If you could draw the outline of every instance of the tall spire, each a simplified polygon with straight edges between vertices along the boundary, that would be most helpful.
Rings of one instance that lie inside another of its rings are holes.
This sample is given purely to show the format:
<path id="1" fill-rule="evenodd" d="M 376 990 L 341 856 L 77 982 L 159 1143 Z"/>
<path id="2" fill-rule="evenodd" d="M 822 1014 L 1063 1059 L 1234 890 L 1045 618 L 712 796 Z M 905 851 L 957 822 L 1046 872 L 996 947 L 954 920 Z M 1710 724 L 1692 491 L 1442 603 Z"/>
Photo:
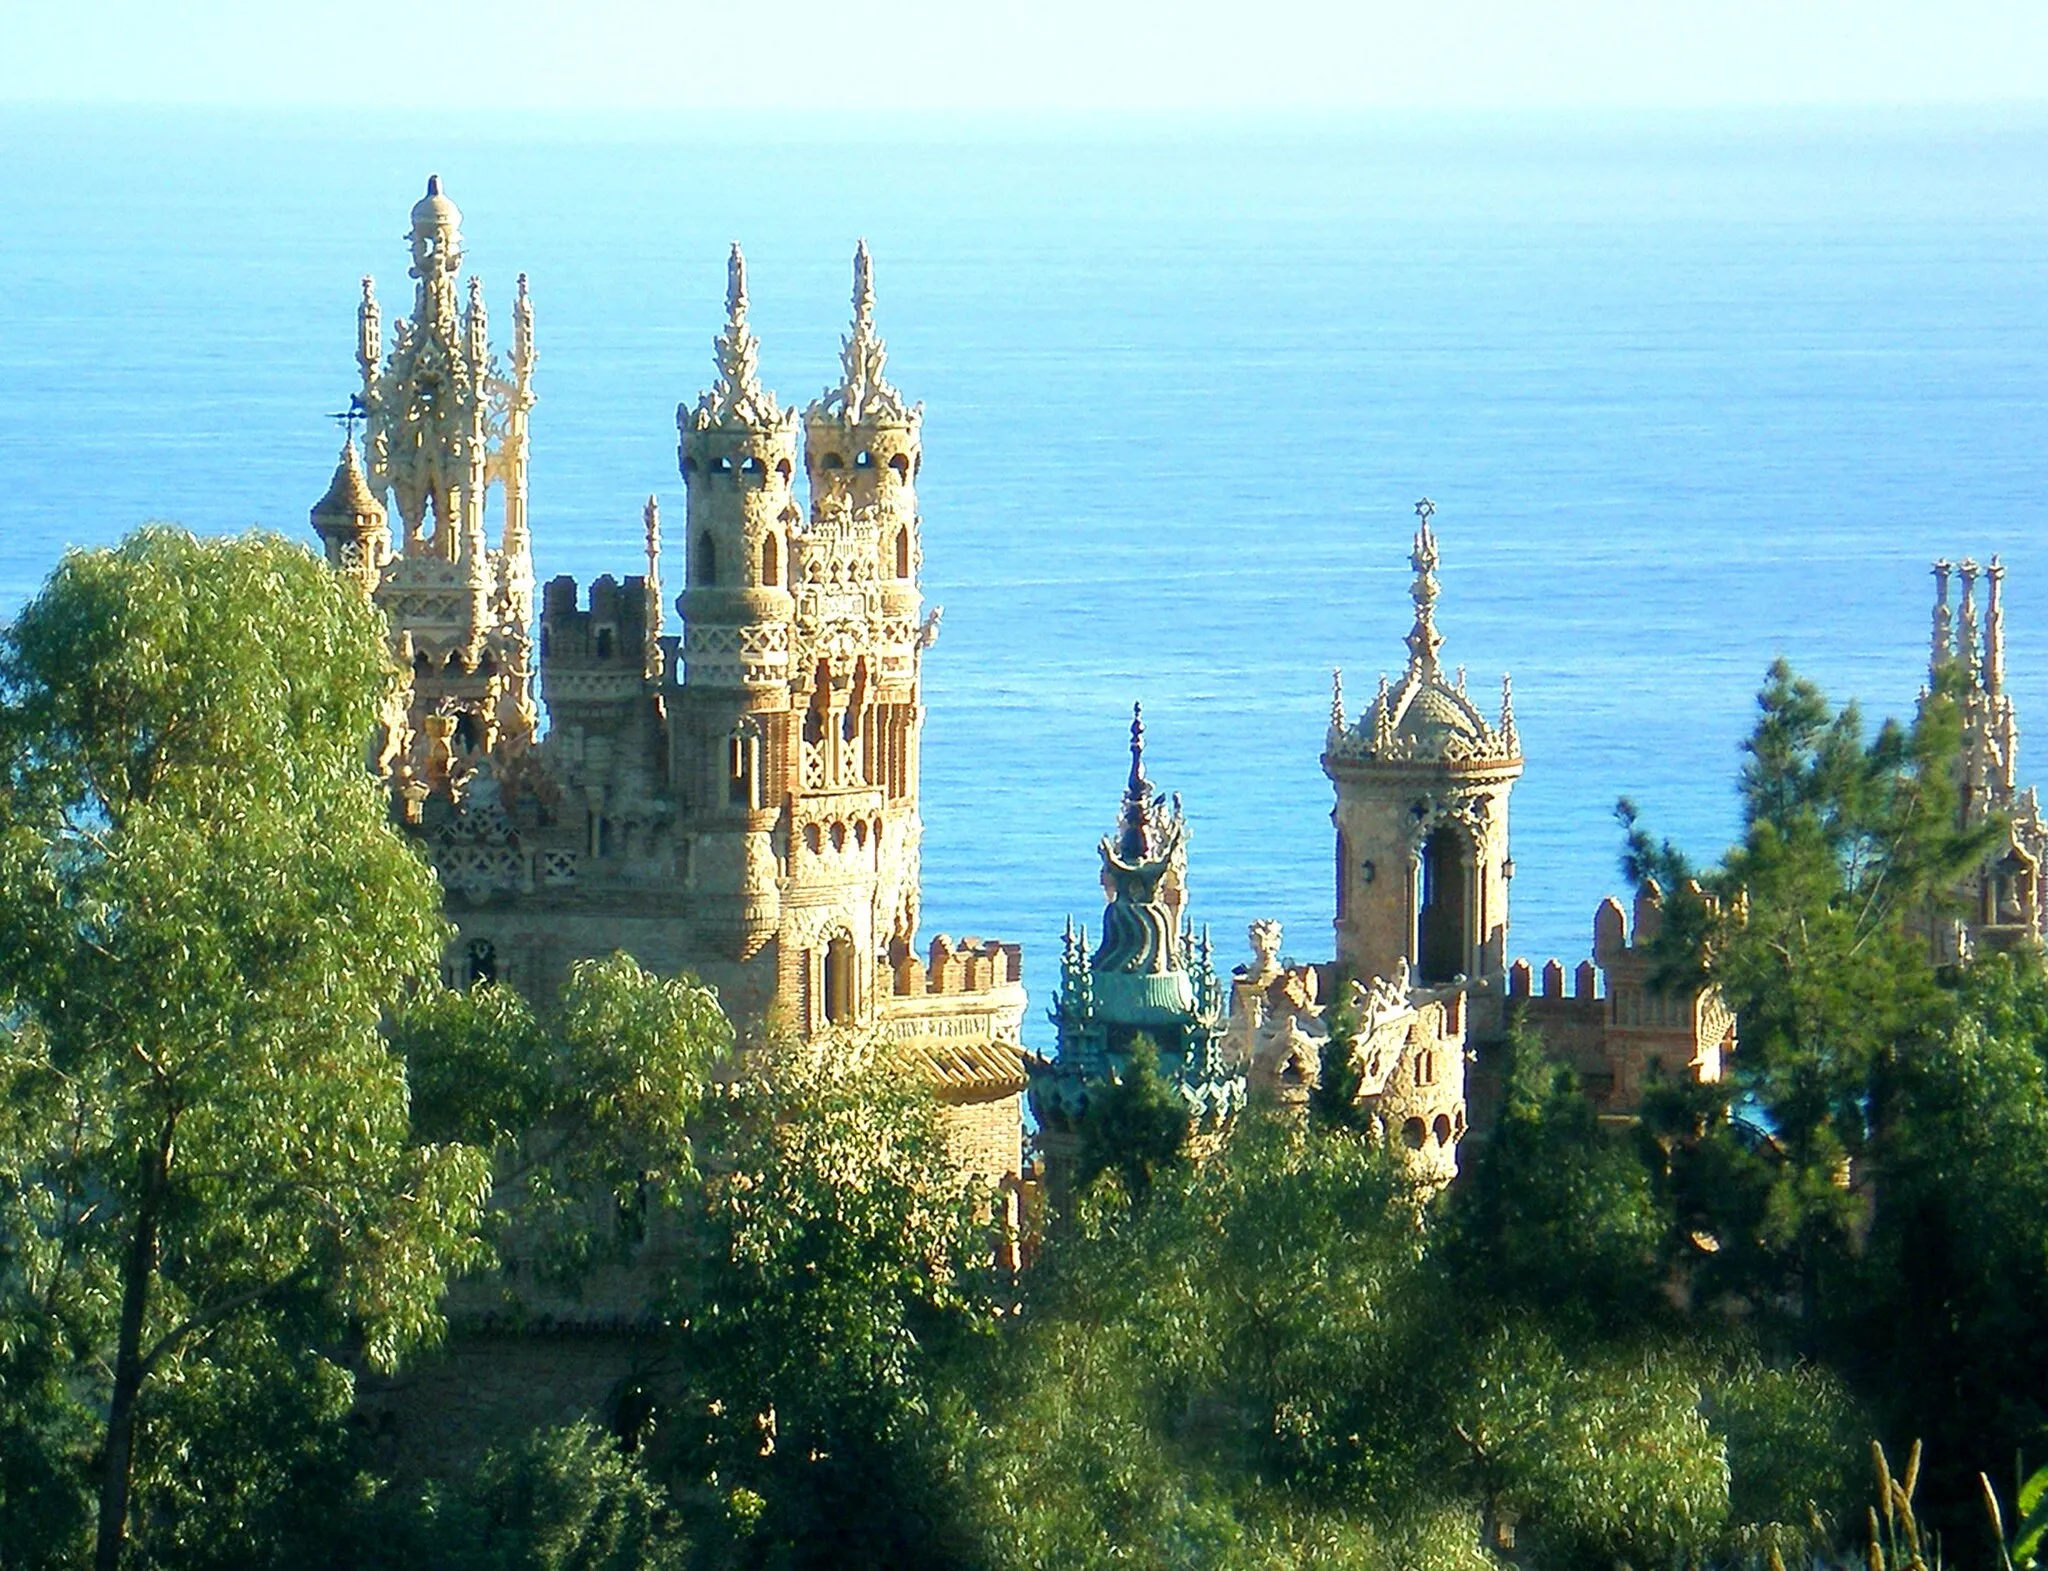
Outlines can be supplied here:
<path id="1" fill-rule="evenodd" d="M 1944 558 L 1934 562 L 1931 568 L 1936 582 L 1936 597 L 1934 606 L 1930 660 L 1930 684 L 1937 680 L 1941 669 L 1954 655 L 1953 632 L 1949 603 L 1950 579 L 1954 564 Z"/>
<path id="2" fill-rule="evenodd" d="M 1347 727 L 1341 668 L 1333 668 L 1330 728 L 1329 735 L 1332 742 L 1344 735 Z"/>
<path id="3" fill-rule="evenodd" d="M 842 341 L 842 377 L 838 386 L 827 389 L 820 401 L 827 410 L 842 414 L 847 421 L 855 423 L 873 417 L 901 421 L 911 417 L 898 392 L 885 378 L 886 348 L 875 326 L 872 261 L 864 238 L 858 242 L 854 258 L 852 298 L 853 315 L 850 331 Z"/>
<path id="4" fill-rule="evenodd" d="M 761 388 L 758 371 L 759 341 L 748 326 L 748 303 L 744 257 L 739 243 L 732 243 L 728 261 L 727 320 L 724 331 L 714 340 L 714 358 L 717 374 L 712 388 L 700 397 L 697 424 L 773 424 L 780 418 L 774 397 Z"/>
<path id="5" fill-rule="evenodd" d="M 1974 559 L 1966 558 L 1958 565 L 1963 584 L 1957 640 L 1957 653 L 1972 684 L 1976 683 L 1980 674 L 1980 665 L 1975 588 L 1980 569 Z"/>
<path id="6" fill-rule="evenodd" d="M 661 537 L 658 499 L 650 493 L 643 510 L 647 571 L 645 591 L 645 628 L 643 670 L 648 681 L 659 680 L 664 673 L 665 661 L 660 642 L 663 629 L 663 614 L 660 569 Z"/>
<path id="7" fill-rule="evenodd" d="M 2004 635 L 2002 586 L 2005 570 L 1999 557 L 1995 554 L 1986 569 L 1987 589 L 1984 690 L 1993 697 L 1999 696 L 2002 690 L 2004 675 Z"/>
<path id="8" fill-rule="evenodd" d="M 1430 525 L 1436 505 L 1426 496 L 1415 505 L 1418 522 L 1411 562 L 1416 576 L 1410 593 L 1416 608 L 1416 620 L 1406 642 L 1410 652 L 1410 674 L 1432 679 L 1437 673 L 1437 654 L 1443 640 L 1434 628 L 1433 611 L 1438 592 L 1435 570 L 1438 564 L 1437 545 Z"/>
<path id="9" fill-rule="evenodd" d="M 1143 760 L 1144 734 L 1141 703 L 1134 703 L 1130 734 L 1131 765 L 1122 807 L 1117 845 L 1118 856 L 1128 863 L 1142 862 L 1150 856 L 1150 809 L 1154 789 L 1144 773 Z"/>

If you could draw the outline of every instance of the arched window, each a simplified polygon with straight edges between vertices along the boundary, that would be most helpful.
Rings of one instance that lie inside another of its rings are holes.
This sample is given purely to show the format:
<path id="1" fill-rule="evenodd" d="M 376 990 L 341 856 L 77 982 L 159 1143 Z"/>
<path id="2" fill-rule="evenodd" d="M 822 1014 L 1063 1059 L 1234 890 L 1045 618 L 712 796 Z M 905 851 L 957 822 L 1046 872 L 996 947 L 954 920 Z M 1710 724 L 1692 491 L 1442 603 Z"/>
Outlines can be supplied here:
<path id="1" fill-rule="evenodd" d="M 907 456 L 899 452 L 889 460 L 889 466 L 894 472 L 898 481 L 907 482 L 909 475 L 909 462 Z"/>
<path id="2" fill-rule="evenodd" d="M 824 959 L 823 994 L 827 1023 L 851 1022 L 854 1014 L 854 959 L 852 941 L 843 933 L 829 941 Z"/>
<path id="3" fill-rule="evenodd" d="M 871 451 L 864 449 L 856 453 L 854 461 L 855 469 L 872 469 L 874 465 L 874 458 Z"/>
<path id="4" fill-rule="evenodd" d="M 701 586 L 714 586 L 717 580 L 716 547 L 712 536 L 708 530 L 700 533 L 696 556 L 694 581 Z"/>
<path id="5" fill-rule="evenodd" d="M 1412 1150 L 1420 1150 L 1426 1138 L 1426 1128 L 1421 1118 L 1409 1118 L 1403 1124 L 1401 1134 L 1403 1144 Z"/>
<path id="6" fill-rule="evenodd" d="M 765 467 L 761 459 L 757 456 L 751 454 L 742 459 L 739 467 L 741 473 L 751 478 L 757 478 L 765 474 Z"/>
<path id="7" fill-rule="evenodd" d="M 1418 979 L 1430 983 L 1445 983 L 1468 971 L 1468 854 L 1462 835 L 1445 825 L 1433 831 L 1423 845 L 1420 860 L 1420 885 L 1418 908 Z"/>
<path id="8" fill-rule="evenodd" d="M 1452 1137 L 1452 1125 L 1448 1116 L 1440 1113 L 1433 1120 L 1432 1131 L 1438 1147 L 1448 1145 Z"/>
<path id="9" fill-rule="evenodd" d="M 762 738 L 759 728 L 751 719 L 740 722 L 728 738 L 728 800 L 731 805 L 758 810 L 763 804 L 763 789 L 761 759 Z"/>
<path id="10" fill-rule="evenodd" d="M 498 980 L 498 964 L 494 945 L 490 940 L 478 939 L 470 942 L 467 947 L 466 964 L 466 985 L 470 988 L 492 984 Z"/>
<path id="11" fill-rule="evenodd" d="M 786 458 L 777 462 L 776 471 L 780 478 L 786 483 L 792 478 L 792 466 Z"/>
<path id="12" fill-rule="evenodd" d="M 760 581 L 764 587 L 777 587 L 779 580 L 779 548 L 777 536 L 771 532 L 763 537 L 760 555 Z"/>
<path id="13" fill-rule="evenodd" d="M 908 580 L 911 576 L 911 555 L 909 531 L 907 527 L 897 531 L 895 542 L 895 576 L 900 580 Z"/>
<path id="14" fill-rule="evenodd" d="M 610 659 L 614 649 L 614 637 L 613 630 L 607 627 L 598 630 L 596 638 L 596 654 L 599 659 Z"/>

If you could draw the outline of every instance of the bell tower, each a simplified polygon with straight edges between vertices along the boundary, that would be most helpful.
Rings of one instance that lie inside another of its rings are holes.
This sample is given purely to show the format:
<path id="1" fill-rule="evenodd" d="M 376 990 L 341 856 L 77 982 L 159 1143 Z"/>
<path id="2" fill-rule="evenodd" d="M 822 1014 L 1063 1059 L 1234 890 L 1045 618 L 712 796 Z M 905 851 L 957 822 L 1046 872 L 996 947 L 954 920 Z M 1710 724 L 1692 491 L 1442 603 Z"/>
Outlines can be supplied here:
<path id="1" fill-rule="evenodd" d="M 1323 765 L 1334 786 L 1337 959 L 1359 980 L 1380 978 L 1431 987 L 1470 982 L 1496 994 L 1505 980 L 1509 890 L 1508 811 L 1510 790 L 1523 769 L 1508 678 L 1503 677 L 1500 721 L 1490 725 L 1466 694 L 1463 668 L 1447 682 L 1438 658 L 1443 641 L 1435 626 L 1438 553 L 1432 526 L 1433 502 L 1417 503 L 1418 524 L 1411 556 L 1415 621 L 1407 637 L 1408 665 L 1397 686 L 1382 678 L 1372 706 L 1353 724 L 1347 718 L 1338 677 Z"/>

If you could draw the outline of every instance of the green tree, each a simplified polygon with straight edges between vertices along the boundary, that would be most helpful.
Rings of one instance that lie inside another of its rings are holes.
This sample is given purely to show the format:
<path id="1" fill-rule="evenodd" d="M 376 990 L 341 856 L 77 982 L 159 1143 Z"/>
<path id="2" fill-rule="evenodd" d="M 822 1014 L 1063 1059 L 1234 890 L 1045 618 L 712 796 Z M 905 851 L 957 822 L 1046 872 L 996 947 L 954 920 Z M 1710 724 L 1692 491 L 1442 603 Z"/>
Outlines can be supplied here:
<path id="1" fill-rule="evenodd" d="M 210 541 L 152 526 L 115 549 L 72 553 L 0 639 L 0 995 L 8 1012 L 0 1263 L 9 1319 L 91 1391 L 99 1459 L 94 1564 L 115 1571 L 132 1516 L 131 1482 L 154 1467 L 137 1442 L 152 1435 L 153 1393 L 182 1387 L 266 1325 L 306 1347 L 354 1341 L 379 1366 L 435 1335 L 448 1274 L 472 1262 L 488 1171 L 480 1151 L 411 1140 L 404 1069 L 379 1032 L 385 1009 L 437 969 L 444 933 L 433 874 L 395 831 L 361 760 L 387 674 L 380 619 L 306 550 L 269 536 Z"/>
<path id="2" fill-rule="evenodd" d="M 889 1061 L 885 1044 L 844 1036 L 822 1043 L 778 1042 L 750 1055 L 706 1107 L 699 1131 L 705 1177 L 697 1230 L 703 1254 L 674 1285 L 680 1308 L 682 1388 L 672 1442 L 679 1489 L 716 1504 L 720 1527 L 705 1538 L 717 1564 L 796 1566 L 950 1566 L 957 1563 L 945 1437 L 950 1371 L 995 1330 L 993 1196 L 964 1180 L 946 1144 L 929 1088 Z"/>
<path id="3" fill-rule="evenodd" d="M 1183 1160 L 1191 1125 L 1189 1109 L 1174 1087 L 1160 1072 L 1160 1053 L 1155 1041 L 1142 1033 L 1135 1037 L 1121 1069 L 1106 1083 L 1092 1087 L 1079 1126 L 1073 1185 L 1076 1196 L 1085 1194 L 1102 1174 L 1116 1175 L 1129 1202 L 1141 1205 L 1159 1176 Z"/>

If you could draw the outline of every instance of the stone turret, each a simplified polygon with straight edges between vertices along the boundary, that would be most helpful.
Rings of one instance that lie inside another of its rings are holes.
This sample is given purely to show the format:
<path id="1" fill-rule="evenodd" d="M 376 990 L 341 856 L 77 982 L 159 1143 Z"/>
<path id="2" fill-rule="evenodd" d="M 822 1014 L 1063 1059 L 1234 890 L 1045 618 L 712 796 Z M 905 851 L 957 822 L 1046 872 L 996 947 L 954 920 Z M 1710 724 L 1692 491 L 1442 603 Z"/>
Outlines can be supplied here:
<path id="1" fill-rule="evenodd" d="M 1490 724 L 1466 693 L 1462 668 L 1448 681 L 1439 660 L 1443 639 L 1435 627 L 1438 552 L 1431 522 L 1435 506 L 1426 499 L 1417 505 L 1418 524 L 1412 555 L 1415 620 L 1407 639 L 1409 661 L 1397 686 L 1382 682 L 1371 708 L 1354 724 L 1347 721 L 1338 688 L 1323 763 L 1336 791 L 1336 938 L 1338 963 L 1358 978 L 1390 978 L 1400 968 L 1424 986 L 1464 981 L 1496 999 L 1504 972 L 1509 890 L 1508 798 L 1523 769 L 1509 683 L 1504 677 L 1499 722 Z"/>
<path id="2" fill-rule="evenodd" d="M 340 459 L 327 492 L 309 511 L 313 528 L 322 541 L 328 562 L 340 573 L 358 584 L 366 596 L 374 592 L 390 556 L 391 542 L 386 511 L 370 489 L 352 436 L 345 438 Z"/>
<path id="3" fill-rule="evenodd" d="M 793 496 L 798 416 L 761 385 L 758 372 L 759 342 L 749 326 L 745 258 L 736 243 L 729 254 L 725 328 L 713 343 L 716 379 L 695 405 L 678 406 L 679 462 L 687 493 L 685 587 L 677 603 L 685 625 L 671 756 L 690 821 L 692 882 L 700 889 L 699 930 L 705 942 L 734 959 L 749 960 L 776 935 L 782 916 L 781 885 L 790 851 L 786 807 L 793 784 L 790 687 L 794 603 L 788 587 L 789 544 L 802 518 Z"/>

